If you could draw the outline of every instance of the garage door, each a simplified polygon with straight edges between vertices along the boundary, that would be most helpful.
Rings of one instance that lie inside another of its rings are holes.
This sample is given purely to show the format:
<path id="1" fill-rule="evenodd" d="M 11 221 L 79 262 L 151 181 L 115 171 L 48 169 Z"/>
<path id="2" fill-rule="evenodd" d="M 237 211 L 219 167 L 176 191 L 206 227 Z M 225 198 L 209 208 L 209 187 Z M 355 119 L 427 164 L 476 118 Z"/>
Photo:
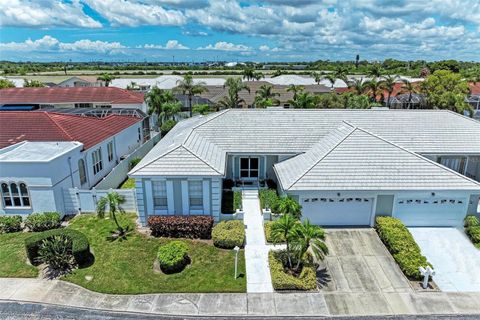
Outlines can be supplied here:
<path id="1" fill-rule="evenodd" d="M 314 224 L 324 226 L 361 226 L 370 225 L 372 211 L 373 199 L 369 198 L 306 198 L 301 200 L 302 210 L 302 218 L 307 218 Z"/>
<path id="2" fill-rule="evenodd" d="M 404 199 L 397 199 L 395 205 L 394 216 L 400 219 L 408 226 L 457 226 L 462 225 L 466 212 L 466 199 L 445 198 L 432 200 L 430 199 L 402 198 Z"/>

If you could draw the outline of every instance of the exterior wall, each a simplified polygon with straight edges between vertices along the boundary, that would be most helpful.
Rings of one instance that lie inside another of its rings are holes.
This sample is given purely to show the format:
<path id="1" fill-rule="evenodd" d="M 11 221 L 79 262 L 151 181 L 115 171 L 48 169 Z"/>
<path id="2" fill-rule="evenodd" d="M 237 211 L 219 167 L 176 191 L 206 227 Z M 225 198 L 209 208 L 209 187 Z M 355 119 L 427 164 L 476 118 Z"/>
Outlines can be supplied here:
<path id="1" fill-rule="evenodd" d="M 91 82 L 87 81 L 74 77 L 71 78 L 66 80 L 58 84 L 57 86 L 62 87 L 98 87 L 103 86 L 102 82 L 101 81 Z"/>
<path id="2" fill-rule="evenodd" d="M 442 155 L 434 154 L 436 155 L 429 154 L 427 155 L 421 155 L 435 162 L 439 163 L 441 157 L 451 157 L 466 158 L 463 170 L 460 173 L 472 179 L 480 182 L 480 155 L 469 155 L 471 156 L 459 154 L 455 155 Z"/>

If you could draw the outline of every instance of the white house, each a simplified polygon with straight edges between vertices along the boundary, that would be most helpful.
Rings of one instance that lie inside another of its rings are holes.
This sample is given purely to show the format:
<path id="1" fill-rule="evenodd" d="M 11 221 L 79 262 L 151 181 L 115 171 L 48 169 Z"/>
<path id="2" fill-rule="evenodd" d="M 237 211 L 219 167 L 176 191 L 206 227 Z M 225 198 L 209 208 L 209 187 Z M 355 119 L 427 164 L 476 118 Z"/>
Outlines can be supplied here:
<path id="1" fill-rule="evenodd" d="M 392 215 L 401 219 L 409 226 L 460 226 L 466 213 L 476 213 L 480 191 L 480 139 L 471 139 L 480 136 L 480 123 L 476 121 L 448 111 L 426 110 L 298 110 L 266 109 L 245 110 L 234 109 L 181 121 L 128 175 L 135 178 L 140 220 L 144 223 L 150 214 L 206 214 L 220 220 L 223 179 L 231 179 L 254 188 L 267 178 L 277 181 L 280 193 L 294 196 L 303 207 L 303 216 L 320 225 L 372 225 L 375 215 Z"/>
<path id="2" fill-rule="evenodd" d="M 118 164 L 122 157 L 131 153 L 143 143 L 142 119 L 137 117 L 113 115 L 103 118 L 89 117 L 49 112 L 7 112 L 0 112 L 0 173 L 1 197 L 0 214 L 28 214 L 33 212 L 52 211 L 64 212 L 62 191 L 67 188 L 91 189 Z"/>
<path id="3" fill-rule="evenodd" d="M 58 87 L 100 87 L 105 85 L 104 81 L 98 80 L 97 81 L 97 77 L 93 76 L 74 76 L 64 80 L 57 84 Z"/>

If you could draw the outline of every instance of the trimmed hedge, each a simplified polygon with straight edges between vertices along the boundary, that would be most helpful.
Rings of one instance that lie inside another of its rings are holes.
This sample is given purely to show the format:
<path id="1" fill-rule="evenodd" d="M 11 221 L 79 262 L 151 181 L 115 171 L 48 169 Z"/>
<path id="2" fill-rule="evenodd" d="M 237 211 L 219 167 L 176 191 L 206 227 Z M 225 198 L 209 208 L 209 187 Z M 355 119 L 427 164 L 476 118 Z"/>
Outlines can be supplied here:
<path id="1" fill-rule="evenodd" d="M 150 216 L 148 219 L 148 224 L 151 230 L 151 234 L 156 237 L 185 238 L 189 238 L 193 239 L 197 238 L 204 239 L 210 239 L 214 222 L 213 218 L 210 216 L 195 216 Z"/>
<path id="2" fill-rule="evenodd" d="M 280 198 L 277 194 L 276 190 L 270 189 L 263 189 L 259 190 L 259 197 L 261 209 L 265 209 L 268 206 L 271 210 L 274 213 L 278 213 L 278 205 Z"/>
<path id="3" fill-rule="evenodd" d="M 409 278 L 413 280 L 422 280 L 423 278 L 418 268 L 421 267 L 432 266 L 422 254 L 420 249 L 410 232 L 400 220 L 392 217 L 376 217 L 376 229 L 379 236 L 390 252 L 404 274 Z"/>
<path id="4" fill-rule="evenodd" d="M 244 245 L 245 239 L 245 229 L 243 221 L 237 220 L 231 220 L 229 221 L 223 221 L 219 223 L 213 228 L 212 232 L 212 236 L 213 242 L 215 246 L 220 248 L 231 249 L 236 246 L 241 247 Z"/>
<path id="5" fill-rule="evenodd" d="M 162 246 L 161 245 L 158 251 L 158 255 L 157 255 L 161 270 L 165 273 L 173 273 L 181 271 L 187 265 L 189 261 L 188 252 L 188 246 L 185 242 L 179 241 L 172 241 Z"/>
<path id="6" fill-rule="evenodd" d="M 273 288 L 276 290 L 301 290 L 305 291 L 310 290 L 314 290 L 317 288 L 316 269 L 313 265 L 305 265 L 302 270 L 298 277 L 285 273 L 283 264 L 282 260 L 280 256 L 283 253 L 280 251 L 269 251 L 269 262 L 272 281 Z"/>
<path id="7" fill-rule="evenodd" d="M 43 213 L 35 213 L 31 214 L 26 218 L 25 222 L 25 226 L 29 228 L 29 230 L 35 232 L 39 232 L 57 228 L 59 228 L 61 224 L 61 215 L 57 212 L 45 212 Z"/>
<path id="8" fill-rule="evenodd" d="M 236 212 L 236 209 L 241 209 L 242 207 L 242 195 L 241 191 L 223 190 L 222 199 L 222 213 L 227 214 L 231 214 Z"/>
<path id="9" fill-rule="evenodd" d="M 0 233 L 9 233 L 18 232 L 22 230 L 22 226 L 21 225 L 22 221 L 22 217 L 18 215 L 14 215 L 12 216 L 6 215 L 8 216 L 0 216 Z"/>
<path id="10" fill-rule="evenodd" d="M 284 237 L 282 237 L 276 241 L 272 235 L 272 227 L 275 222 L 276 221 L 268 221 L 264 223 L 265 234 L 266 240 L 269 243 L 277 244 L 280 243 L 284 243 L 285 241 Z"/>
<path id="11" fill-rule="evenodd" d="M 476 216 L 470 215 L 465 218 L 465 231 L 467 235 L 475 246 L 475 247 L 480 248 L 480 222 Z"/>
<path id="12" fill-rule="evenodd" d="M 464 226 L 467 228 L 471 227 L 480 226 L 480 222 L 478 218 L 476 216 L 472 215 L 468 215 L 467 217 L 466 215 L 464 222 Z"/>
<path id="13" fill-rule="evenodd" d="M 43 240 L 48 239 L 52 237 L 57 235 L 64 236 L 68 238 L 72 241 L 72 253 L 74 258 L 78 265 L 82 265 L 86 263 L 90 260 L 91 256 L 89 242 L 86 236 L 82 233 L 76 230 L 70 229 L 55 229 L 39 233 L 33 235 L 25 239 L 25 246 L 28 258 L 33 265 L 37 264 L 36 263 L 36 259 L 38 255 L 38 250 Z"/>

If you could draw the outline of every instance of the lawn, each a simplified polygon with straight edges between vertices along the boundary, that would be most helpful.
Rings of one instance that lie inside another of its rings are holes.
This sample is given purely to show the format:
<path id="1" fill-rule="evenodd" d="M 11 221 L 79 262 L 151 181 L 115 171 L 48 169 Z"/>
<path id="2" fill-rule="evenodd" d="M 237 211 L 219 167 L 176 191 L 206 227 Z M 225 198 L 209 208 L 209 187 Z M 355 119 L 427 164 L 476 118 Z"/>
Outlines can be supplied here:
<path id="1" fill-rule="evenodd" d="M 120 187 L 122 189 L 134 189 L 135 187 L 135 179 L 131 178 L 129 178 L 123 182 Z"/>
<path id="2" fill-rule="evenodd" d="M 14 233 L 0 234 L 0 277 L 36 277 L 38 274 L 38 270 L 27 263 L 27 258 L 24 243 L 25 238 L 31 235 L 31 233 L 16 232 Z"/>
<path id="3" fill-rule="evenodd" d="M 90 267 L 76 270 L 71 274 L 64 277 L 63 280 L 72 282 L 94 291 L 106 293 L 125 294 L 172 292 L 246 292 L 246 276 L 234 280 L 234 251 L 219 249 L 207 242 L 203 241 L 185 240 L 190 247 L 189 254 L 192 261 L 182 272 L 169 275 L 153 272 L 153 265 L 159 245 L 168 241 L 170 239 L 148 237 L 136 232 L 131 233 L 127 240 L 112 242 L 106 239 L 115 228 L 112 220 L 101 220 L 93 215 L 81 215 L 72 220 L 69 227 L 81 231 L 89 238 L 91 249 L 95 256 L 95 262 Z M 120 215 L 121 224 L 133 227 L 135 216 L 130 214 Z M 239 256 L 239 269 L 241 274 L 245 275 L 245 264 L 243 250 Z M 94 276 L 91 281 L 86 281 L 85 276 Z"/>

